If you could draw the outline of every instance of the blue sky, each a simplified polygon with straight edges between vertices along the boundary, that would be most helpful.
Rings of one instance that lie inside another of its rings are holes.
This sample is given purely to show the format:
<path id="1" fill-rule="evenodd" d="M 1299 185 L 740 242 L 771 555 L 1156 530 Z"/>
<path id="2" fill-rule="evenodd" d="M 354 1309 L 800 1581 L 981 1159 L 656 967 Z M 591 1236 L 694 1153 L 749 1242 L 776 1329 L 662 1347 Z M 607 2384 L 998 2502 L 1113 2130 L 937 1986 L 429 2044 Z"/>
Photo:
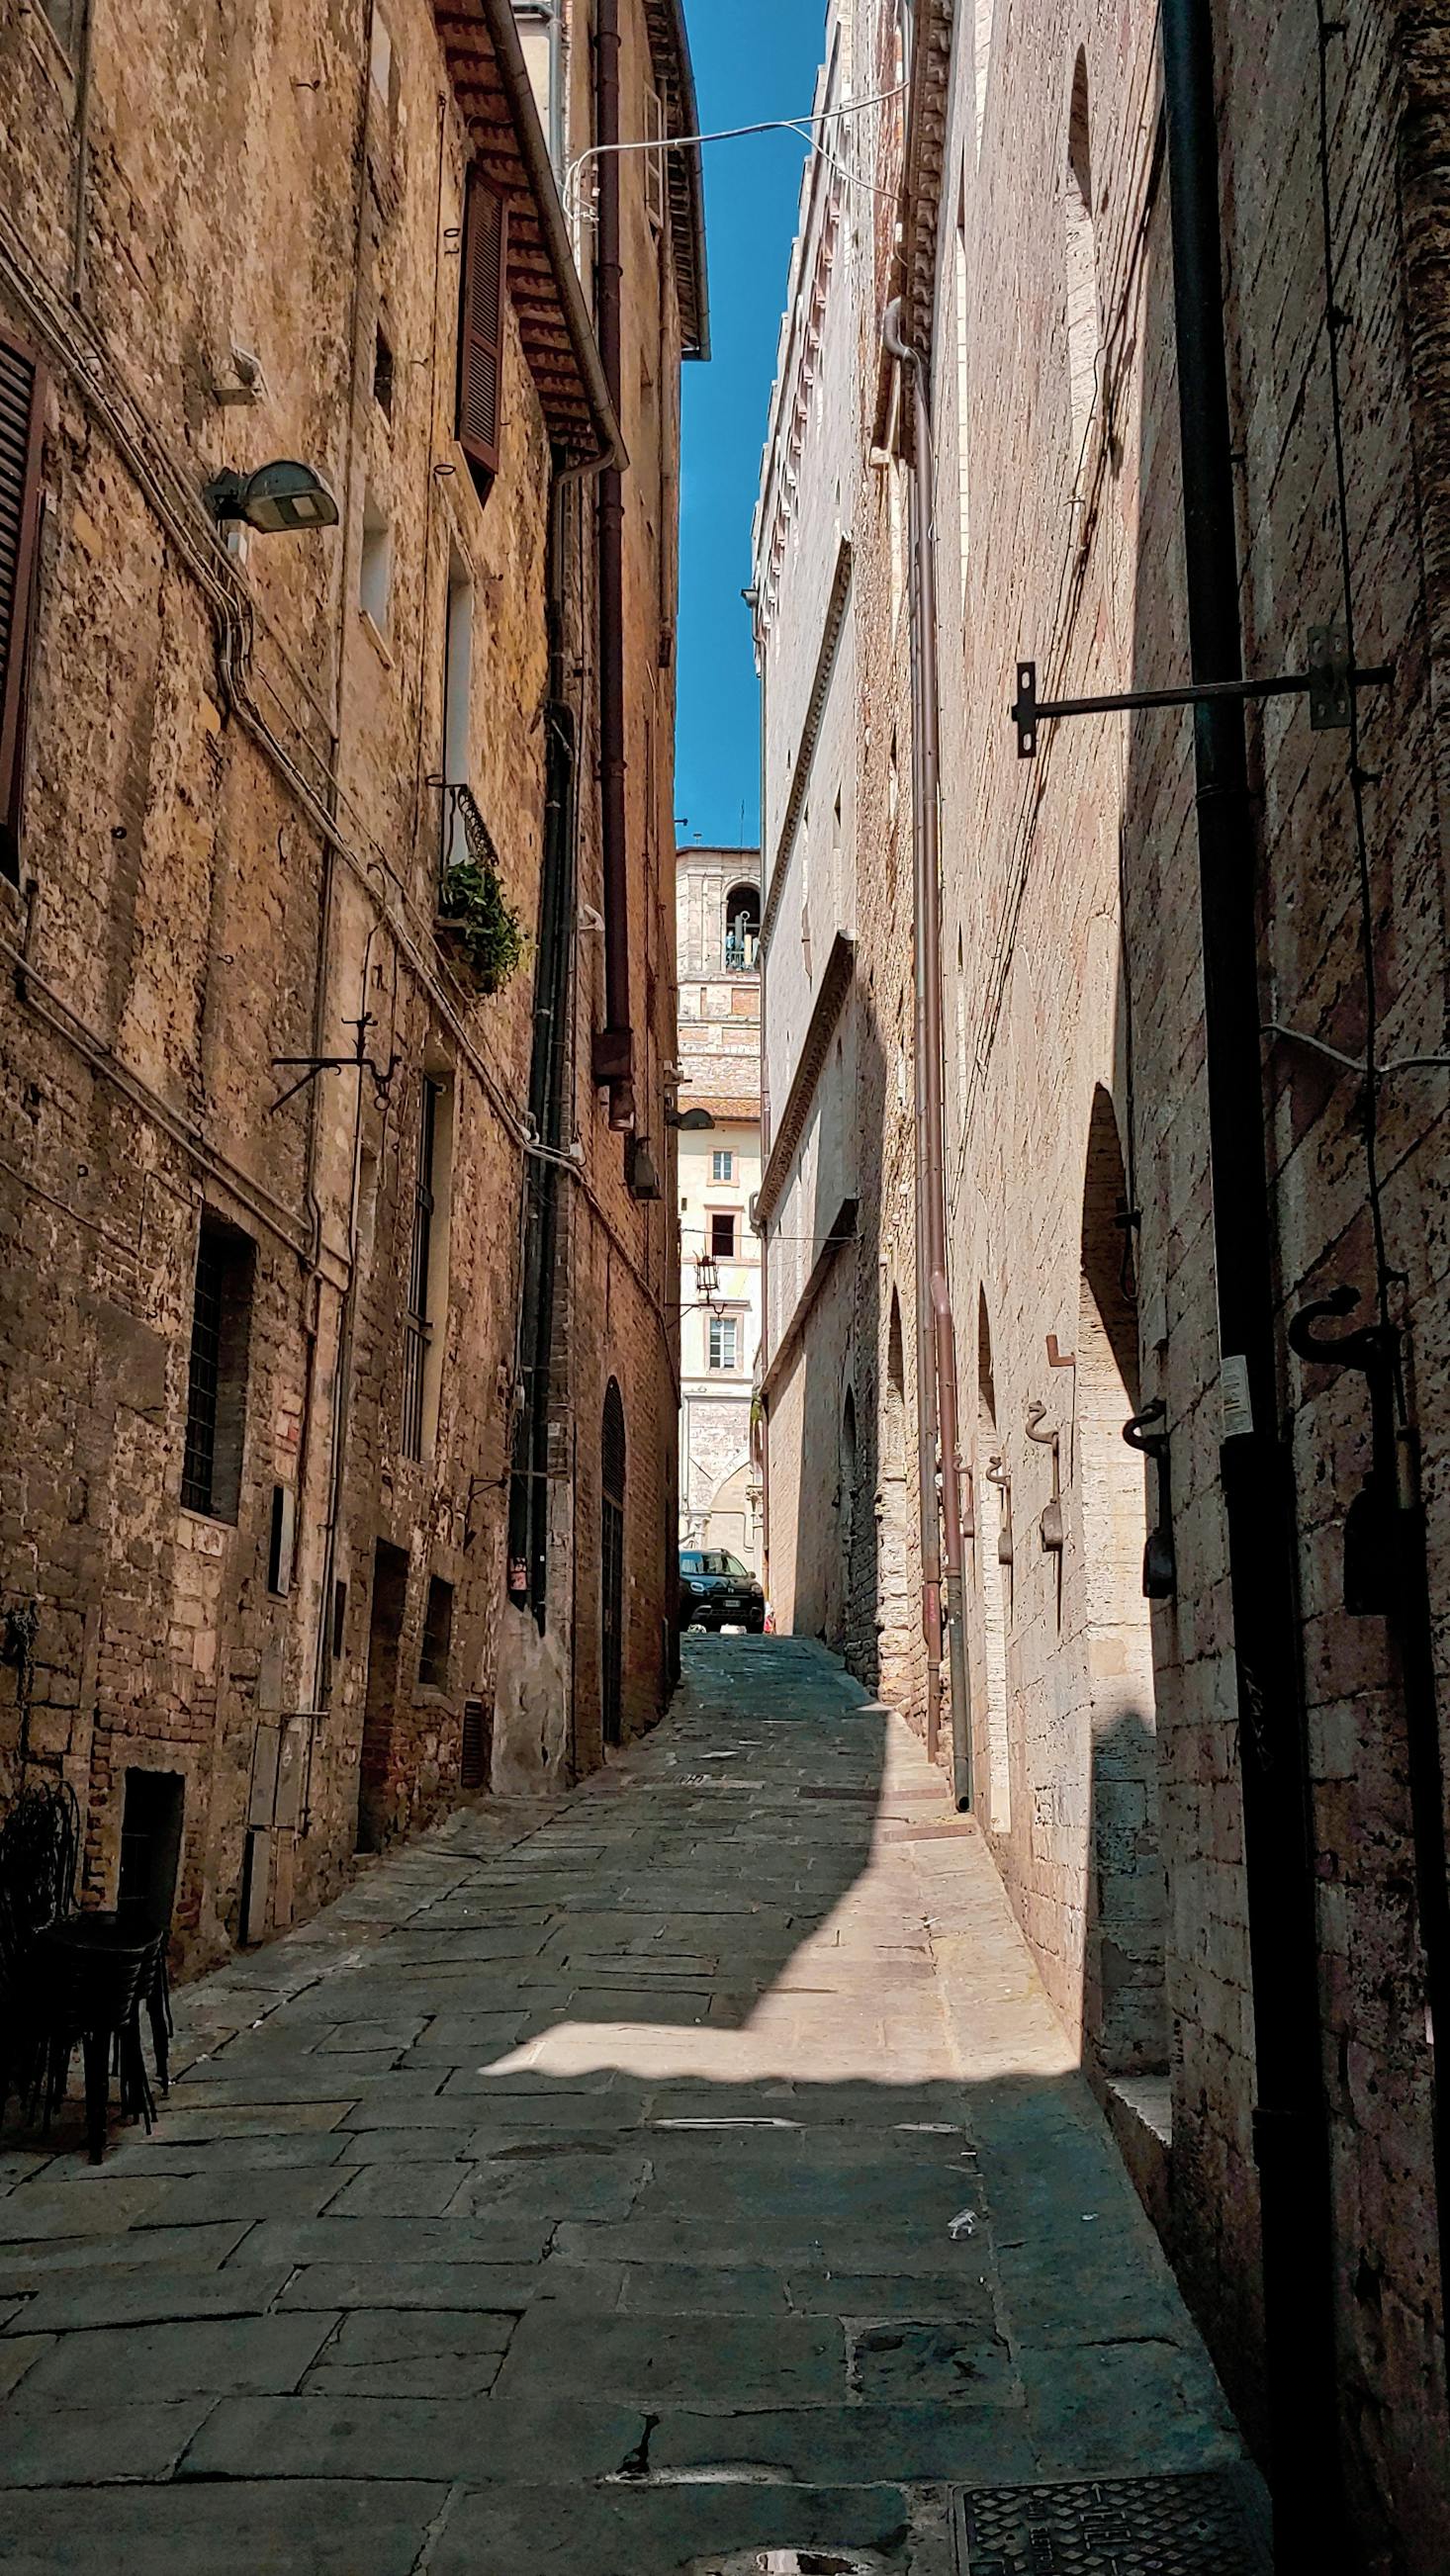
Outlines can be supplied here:
<path id="1" fill-rule="evenodd" d="M 680 619 L 675 812 L 688 819 L 682 842 L 754 843 L 759 835 L 757 701 L 749 613 L 739 593 L 750 581 L 750 530 L 791 244 L 794 234 L 804 147 L 793 135 L 774 134 L 706 146 L 704 154 L 713 356 L 684 368 Z M 687 0 L 702 130 L 807 113 L 824 36 L 824 0 Z"/>

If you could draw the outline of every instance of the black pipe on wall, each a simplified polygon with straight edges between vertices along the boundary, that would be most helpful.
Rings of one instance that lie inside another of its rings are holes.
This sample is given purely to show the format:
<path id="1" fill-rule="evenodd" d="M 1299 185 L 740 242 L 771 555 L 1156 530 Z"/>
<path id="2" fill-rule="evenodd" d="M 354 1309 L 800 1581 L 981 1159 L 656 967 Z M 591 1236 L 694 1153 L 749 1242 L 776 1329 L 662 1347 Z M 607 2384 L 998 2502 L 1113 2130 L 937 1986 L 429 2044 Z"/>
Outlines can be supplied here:
<path id="1" fill-rule="evenodd" d="M 633 1122 L 633 1044 L 630 1002 L 624 680 L 624 513 L 622 472 L 613 462 L 600 475 L 598 516 L 599 672 L 602 863 L 606 1002 L 606 1027 L 596 1035 L 593 1068 L 596 1080 L 610 1089 L 610 1125 L 627 1129 Z M 598 172 L 596 293 L 598 338 L 609 394 L 617 415 L 620 409 L 622 260 L 620 202 L 620 0 L 598 0 L 595 33 L 595 136 Z"/>
<path id="2" fill-rule="evenodd" d="M 1313 1831 L 1300 1663 L 1292 1473 L 1279 1428 L 1272 1228 L 1262 1076 L 1256 914 L 1257 851 L 1242 705 L 1216 701 L 1197 708 L 1195 743 L 1210 1144 L 1224 1414 L 1221 1473 L 1228 1528 L 1256 2063 L 1255 2150 L 1260 2180 L 1269 2470 L 1279 2566 L 1347 2570 L 1353 2564 L 1339 2484 L 1329 2120 L 1322 2072 Z M 1238 679 L 1243 670 L 1229 393 L 1225 350 L 1219 159 L 1211 0 L 1162 0 L 1161 17 L 1183 474 L 1183 512 L 1192 672 L 1195 683 Z"/>

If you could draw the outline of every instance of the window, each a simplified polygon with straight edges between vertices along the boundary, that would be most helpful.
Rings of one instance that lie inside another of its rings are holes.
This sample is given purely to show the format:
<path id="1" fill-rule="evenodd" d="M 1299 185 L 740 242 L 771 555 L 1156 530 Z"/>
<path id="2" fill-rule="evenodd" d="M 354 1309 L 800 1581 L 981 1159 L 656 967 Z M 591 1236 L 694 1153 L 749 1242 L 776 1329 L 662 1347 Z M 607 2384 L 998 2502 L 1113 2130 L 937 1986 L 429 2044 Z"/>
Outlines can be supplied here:
<path id="1" fill-rule="evenodd" d="M 374 355 L 373 392 L 375 401 L 386 417 L 391 421 L 393 414 L 395 386 L 395 365 L 392 345 L 380 322 L 376 330 Z"/>
<path id="2" fill-rule="evenodd" d="M 663 231 L 666 215 L 666 122 L 662 102 L 652 90 L 646 90 L 644 104 L 646 137 L 650 146 L 644 157 L 646 209 L 651 226 L 657 232 Z"/>
<path id="3" fill-rule="evenodd" d="M 500 416 L 507 264 L 507 212 L 503 201 L 474 168 L 468 176 L 463 236 L 456 428 L 480 498 L 486 498 L 499 467 Z"/>
<path id="4" fill-rule="evenodd" d="M 717 1150 L 712 1153 L 712 1180 L 716 1182 L 731 1182 L 734 1178 L 734 1156 L 732 1150 Z"/>
<path id="5" fill-rule="evenodd" d="M 453 1584 L 434 1576 L 429 1581 L 418 1673 L 418 1686 L 447 1692 L 451 1660 L 454 1590 Z"/>
<path id="6" fill-rule="evenodd" d="M 734 1371 L 737 1367 L 738 1322 L 734 1316 L 711 1316 L 709 1327 L 709 1368 L 713 1371 Z"/>
<path id="7" fill-rule="evenodd" d="M 43 13 L 62 49 L 73 61 L 77 58 L 86 15 L 86 0 L 40 0 Z"/>
<path id="8" fill-rule="evenodd" d="M 391 130 L 394 101 L 394 59 L 390 31 L 381 11 L 374 9 L 370 40 L 370 77 L 373 90 Z"/>
<path id="9" fill-rule="evenodd" d="M 387 636 L 391 571 L 391 533 L 385 516 L 370 490 L 365 497 L 359 582 L 359 607 L 368 617 L 380 637 Z"/>
<path id="10" fill-rule="evenodd" d="M 1100 337 L 1092 199 L 1088 78 L 1084 53 L 1079 52 L 1075 68 L 1068 140 L 1068 165 L 1064 193 L 1066 327 L 1070 401 L 1070 476 L 1075 494 L 1083 468 L 1095 399 Z"/>
<path id="11" fill-rule="evenodd" d="M 965 194 L 964 175 L 959 188 L 954 267 L 956 343 L 956 423 L 958 447 L 959 559 L 964 606 L 969 555 L 969 408 L 970 386 L 968 355 L 969 311 Z"/>
<path id="12" fill-rule="evenodd" d="M 726 898 L 725 912 L 726 918 L 724 955 L 727 972 L 751 972 L 756 968 L 760 928 L 760 902 L 758 890 L 748 883 L 733 887 Z"/>
<path id="13" fill-rule="evenodd" d="M 470 770 L 471 722 L 471 675 L 474 590 L 468 567 L 456 550 L 450 552 L 445 656 L 443 778 L 448 788 L 468 784 Z M 448 867 L 467 858 L 467 843 L 463 816 L 456 798 L 446 797 L 444 863 Z"/>
<path id="14" fill-rule="evenodd" d="M 711 1213 L 711 1254 L 718 1258 L 734 1259 L 736 1251 L 736 1217 L 734 1213 L 717 1211 Z"/>
<path id="15" fill-rule="evenodd" d="M 475 1697 L 465 1700 L 461 1736 L 459 1785 L 462 1790 L 486 1790 L 490 1783 L 492 1742 L 489 1707 L 483 1699 Z"/>
<path id="16" fill-rule="evenodd" d="M 20 810 L 25 741 L 25 714 L 35 554 L 39 520 L 43 377 L 37 361 L 21 346 L 0 336 L 0 873 L 18 883 Z"/>
<path id="17" fill-rule="evenodd" d="M 268 1560 L 267 1591 L 275 1597 L 286 1597 L 291 1589 L 295 1552 L 295 1496 L 292 1487 L 278 1484 L 273 1486 Z"/>
<path id="18" fill-rule="evenodd" d="M 214 1519 L 236 1523 L 239 1509 L 255 1249 L 249 1237 L 205 1211 L 200 1226 L 195 1276 L 181 1501 L 185 1508 Z"/>
<path id="19" fill-rule="evenodd" d="M 450 1093 L 444 1081 L 425 1076 L 422 1081 L 404 1352 L 404 1377 L 401 1445 L 405 1456 L 419 1461 L 430 1452 L 437 1431 L 442 1353 L 437 1321 L 441 1311 L 446 1317 L 448 1242 L 448 1184 L 451 1155 Z"/>

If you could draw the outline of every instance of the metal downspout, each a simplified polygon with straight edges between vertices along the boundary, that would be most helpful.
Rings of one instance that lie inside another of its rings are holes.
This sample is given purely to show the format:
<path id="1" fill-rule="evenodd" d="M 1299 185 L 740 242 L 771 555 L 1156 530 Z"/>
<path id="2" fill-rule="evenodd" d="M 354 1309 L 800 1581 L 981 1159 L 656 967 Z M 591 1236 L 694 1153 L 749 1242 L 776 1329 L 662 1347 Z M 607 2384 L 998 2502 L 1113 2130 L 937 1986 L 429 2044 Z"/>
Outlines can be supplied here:
<path id="1" fill-rule="evenodd" d="M 1313 1835 L 1300 1665 L 1292 1465 L 1279 1431 L 1272 1222 L 1262 1081 L 1256 911 L 1258 860 L 1241 702 L 1202 703 L 1195 713 L 1195 746 L 1209 1130 L 1224 1418 L 1220 1453 L 1233 1617 L 1257 2092 L 1253 2124 L 1261 2197 L 1265 2365 L 1276 2564 L 1349 2569 L 1354 2558 L 1339 2480 L 1330 2148 L 1322 2068 Z M 1181 438 L 1188 617 L 1194 682 L 1242 677 L 1237 530 L 1225 340 L 1218 139 L 1211 0 L 1163 0 L 1161 16 Z"/>
<path id="2" fill-rule="evenodd" d="M 606 1027 L 595 1037 L 595 1079 L 609 1087 L 611 1126 L 626 1130 L 634 1123 L 633 1046 L 630 1001 L 624 679 L 624 478 L 612 462 L 601 475 L 598 532 L 600 647 L 599 704 Z M 598 0 L 595 35 L 595 132 L 598 149 L 597 328 L 608 391 L 617 415 L 620 401 L 622 265 L 620 199 L 620 59 L 620 0 Z"/>
<path id="3" fill-rule="evenodd" d="M 918 1206 L 925 1216 L 925 1284 L 930 1306 L 929 1362 L 935 1379 L 946 1633 L 950 1672 L 953 1796 L 958 1808 L 970 1808 L 973 1794 L 970 1699 L 964 1623 L 964 1554 L 956 1346 L 947 1270 L 940 923 L 939 709 L 931 421 L 922 360 L 902 337 L 900 303 L 893 301 L 885 317 L 883 336 L 887 351 L 908 373 L 913 389 L 913 450 L 911 500 L 911 601 L 916 793 L 913 814 L 914 909 L 918 1021 L 916 1076 Z M 937 1512 L 934 1489 L 921 1495 L 924 1587 L 928 1554 L 927 1531 Z"/>

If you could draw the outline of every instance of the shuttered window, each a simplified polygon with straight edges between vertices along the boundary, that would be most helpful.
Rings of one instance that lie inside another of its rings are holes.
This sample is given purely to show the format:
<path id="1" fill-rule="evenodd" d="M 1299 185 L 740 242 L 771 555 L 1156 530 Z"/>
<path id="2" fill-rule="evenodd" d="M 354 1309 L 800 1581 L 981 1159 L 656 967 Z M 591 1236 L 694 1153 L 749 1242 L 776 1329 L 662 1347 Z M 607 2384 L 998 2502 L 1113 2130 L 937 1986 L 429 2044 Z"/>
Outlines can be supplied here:
<path id="1" fill-rule="evenodd" d="M 481 497 L 485 497 L 498 470 L 507 252 L 507 211 L 502 198 L 475 172 L 470 172 L 466 197 L 460 315 L 457 432 Z"/>
<path id="2" fill-rule="evenodd" d="M 17 880 L 20 788 L 23 759 L 27 649 L 40 495 L 40 451 L 43 384 L 39 364 L 28 351 L 0 335 L 0 871 Z"/>

